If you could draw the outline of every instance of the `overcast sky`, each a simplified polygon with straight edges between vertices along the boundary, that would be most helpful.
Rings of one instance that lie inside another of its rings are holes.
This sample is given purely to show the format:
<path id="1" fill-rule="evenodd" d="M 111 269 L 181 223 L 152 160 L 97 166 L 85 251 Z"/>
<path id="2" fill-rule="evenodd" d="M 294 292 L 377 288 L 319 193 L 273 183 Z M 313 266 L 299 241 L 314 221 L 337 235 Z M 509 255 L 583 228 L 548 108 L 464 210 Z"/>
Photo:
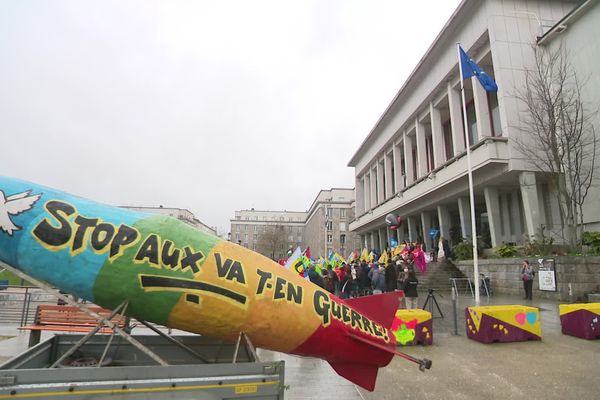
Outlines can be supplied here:
<path id="1" fill-rule="evenodd" d="M 354 187 L 354 171 L 346 165 L 450 16 L 460 0 L 365 1 L 247 1 L 44 1 L 4 0 L 0 2 L 0 174 L 27 180 L 113 205 L 180 207 L 190 209 L 201 221 L 226 233 L 235 209 L 257 209 L 306 211 L 321 188 Z"/>

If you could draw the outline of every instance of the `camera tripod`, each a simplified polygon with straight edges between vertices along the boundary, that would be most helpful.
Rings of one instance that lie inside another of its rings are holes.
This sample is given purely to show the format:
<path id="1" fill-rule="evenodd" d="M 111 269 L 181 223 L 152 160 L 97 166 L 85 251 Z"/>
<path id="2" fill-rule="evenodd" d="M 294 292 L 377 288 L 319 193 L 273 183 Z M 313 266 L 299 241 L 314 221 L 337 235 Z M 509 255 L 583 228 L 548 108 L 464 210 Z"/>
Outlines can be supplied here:
<path id="1" fill-rule="evenodd" d="M 436 318 L 433 315 L 433 307 L 435 303 L 435 305 L 442 319 L 444 316 L 436 299 L 434 293 L 434 289 L 428 289 L 428 295 L 425 302 L 424 303 L 422 308 L 424 311 L 429 303 L 429 311 L 432 315 L 432 318 Z M 431 303 L 429 302 L 431 299 Z"/>

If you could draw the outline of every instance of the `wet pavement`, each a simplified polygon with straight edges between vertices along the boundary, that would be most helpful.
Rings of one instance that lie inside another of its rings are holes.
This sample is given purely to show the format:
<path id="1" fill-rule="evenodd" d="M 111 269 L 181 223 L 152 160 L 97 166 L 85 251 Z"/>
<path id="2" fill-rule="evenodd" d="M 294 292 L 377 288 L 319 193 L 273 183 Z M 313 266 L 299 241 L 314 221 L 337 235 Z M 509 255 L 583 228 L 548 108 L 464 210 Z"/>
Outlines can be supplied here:
<path id="1" fill-rule="evenodd" d="M 372 393 L 361 389 L 337 375 L 326 361 L 259 350 L 260 360 L 283 359 L 286 363 L 286 383 L 289 387 L 284 398 L 293 400 L 324 399 L 365 400 L 384 399 L 572 399 L 584 400 L 600 398 L 600 340 L 589 341 L 561 334 L 557 302 L 545 299 L 526 301 L 519 296 L 496 295 L 489 298 L 483 296 L 479 305 L 519 304 L 539 307 L 542 326 L 542 341 L 484 344 L 468 339 L 465 332 L 464 308 L 475 303 L 471 296 L 459 296 L 457 310 L 458 335 L 454 335 L 454 323 L 452 302 L 450 293 L 433 293 L 445 318 L 440 317 L 437 307 L 433 304 L 433 321 L 434 343 L 430 346 L 412 346 L 398 349 L 416 357 L 432 359 L 433 363 L 432 369 L 421 373 L 415 365 L 397 356 L 386 368 L 380 369 L 376 387 Z M 0 363 L 26 349 L 29 332 L 20 332 L 15 325 L 0 324 L 0 336 L 13 336 L 0 342 Z M 425 292 L 418 304 L 422 306 L 427 296 Z"/>

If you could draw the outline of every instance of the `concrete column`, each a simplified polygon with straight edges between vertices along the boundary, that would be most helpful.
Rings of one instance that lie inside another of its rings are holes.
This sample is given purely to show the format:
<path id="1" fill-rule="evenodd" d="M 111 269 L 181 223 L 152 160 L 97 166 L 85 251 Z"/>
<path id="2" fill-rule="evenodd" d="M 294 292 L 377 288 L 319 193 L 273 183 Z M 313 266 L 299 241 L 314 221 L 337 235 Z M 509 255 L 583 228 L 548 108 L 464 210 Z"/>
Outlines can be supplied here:
<path id="1" fill-rule="evenodd" d="M 386 198 L 383 200 L 393 197 L 394 193 L 392 182 L 394 181 L 393 170 L 392 166 L 394 162 L 393 157 L 393 151 L 392 153 L 388 153 L 384 156 L 385 178 Z"/>
<path id="2" fill-rule="evenodd" d="M 470 205 L 470 201 L 468 197 L 458 197 L 458 203 L 462 237 L 466 239 L 471 237 L 471 222 Z"/>
<path id="3" fill-rule="evenodd" d="M 356 198 L 356 204 L 355 202 L 356 210 L 356 215 L 357 217 L 363 214 L 366 210 L 365 211 L 364 196 L 364 184 L 363 179 L 357 177 L 355 178 Z"/>
<path id="4" fill-rule="evenodd" d="M 466 149 L 464 135 L 464 131 L 461 108 L 462 108 L 462 103 L 460 91 L 454 89 L 449 82 L 447 88 L 452 135 L 454 156 Z"/>
<path id="5" fill-rule="evenodd" d="M 375 171 L 371 168 L 369 174 L 370 172 L 370 198 L 371 198 L 370 202 L 371 206 L 370 208 L 373 209 L 377 206 L 378 202 L 377 203 L 376 182 L 377 176 L 376 171 L 375 169 Z"/>
<path id="6" fill-rule="evenodd" d="M 436 168 L 442 165 L 446 161 L 445 156 L 445 151 L 443 131 L 441 116 L 440 110 L 434 107 L 432 102 L 430 104 L 430 114 L 432 133 L 432 141 L 434 156 L 434 167 Z"/>
<path id="7" fill-rule="evenodd" d="M 401 142 L 401 144 L 393 144 L 393 159 L 395 171 L 395 178 L 394 176 L 396 187 L 396 192 L 401 191 L 405 187 L 403 178 L 402 173 L 402 164 L 401 162 L 402 156 L 401 156 L 404 152 L 403 146 L 405 142 Z"/>
<path id="8" fill-rule="evenodd" d="M 525 220 L 525 233 L 529 239 L 534 239 L 540 224 L 540 220 L 539 203 L 537 187 L 535 173 L 531 172 L 522 172 L 519 176 L 520 189 L 522 197 Z"/>
<path id="9" fill-rule="evenodd" d="M 417 178 L 421 178 L 427 174 L 427 161 L 425 139 L 425 130 L 422 124 L 416 118 L 415 123 L 415 131 L 417 150 Z"/>
<path id="10" fill-rule="evenodd" d="M 382 204 L 385 200 L 385 191 L 384 166 L 382 162 L 378 161 L 376 165 L 377 165 L 377 183 L 378 181 L 377 190 L 377 197 L 378 201 L 377 204 Z"/>
<path id="11" fill-rule="evenodd" d="M 501 218 L 500 222 L 501 222 L 503 228 L 501 241 L 506 242 L 512 242 L 512 234 L 513 228 L 511 222 L 511 217 L 509 209 L 509 197 L 508 193 L 504 193 L 500 195 L 501 201 Z"/>
<path id="12" fill-rule="evenodd" d="M 375 249 L 375 236 L 373 231 L 371 231 L 370 234 L 370 244 L 369 249 L 368 247 L 369 253 L 374 247 Z"/>
<path id="13" fill-rule="evenodd" d="M 413 169 L 413 156 L 412 152 L 413 142 L 413 138 L 405 132 L 404 135 L 404 155 L 406 175 L 406 184 L 409 185 L 413 183 L 414 170 Z"/>
<path id="14" fill-rule="evenodd" d="M 422 213 L 421 211 L 421 222 L 422 232 L 421 234 L 424 242 L 428 251 L 431 249 L 432 241 L 431 237 L 429 235 L 429 231 L 432 227 L 431 220 L 431 212 L 427 211 L 423 211 Z"/>
<path id="15" fill-rule="evenodd" d="M 491 243 L 492 247 L 495 247 L 501 244 L 501 236 L 500 218 L 501 220 L 499 198 L 497 188 L 489 186 L 484 188 L 484 193 L 488 218 L 489 225 L 490 229 Z"/>
<path id="16" fill-rule="evenodd" d="M 484 136 L 492 136 L 491 116 L 490 115 L 486 91 L 476 77 L 471 77 L 471 82 L 473 89 L 474 101 L 476 117 L 477 131 L 478 136 L 477 141 L 481 140 Z"/>
<path id="17" fill-rule="evenodd" d="M 511 193 L 510 200 L 511 200 L 510 207 L 512 234 L 511 238 L 513 242 L 517 243 L 522 241 L 523 231 L 521 218 L 520 207 L 518 192 L 514 191 Z"/>
<path id="18" fill-rule="evenodd" d="M 440 227 L 439 226 L 441 236 L 449 240 L 450 236 L 451 218 L 449 210 L 446 205 L 438 205 L 437 210 Z"/>

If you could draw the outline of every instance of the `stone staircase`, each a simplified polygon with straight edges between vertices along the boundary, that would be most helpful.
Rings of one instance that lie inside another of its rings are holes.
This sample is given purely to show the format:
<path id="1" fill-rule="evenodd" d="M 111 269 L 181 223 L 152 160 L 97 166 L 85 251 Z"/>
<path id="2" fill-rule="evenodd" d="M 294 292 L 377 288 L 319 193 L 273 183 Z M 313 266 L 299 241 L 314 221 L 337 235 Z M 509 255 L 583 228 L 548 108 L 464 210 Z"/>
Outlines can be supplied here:
<path id="1" fill-rule="evenodd" d="M 419 287 L 420 291 L 428 289 L 434 289 L 440 291 L 451 291 L 452 285 L 450 278 L 467 278 L 451 261 L 446 261 L 442 262 L 432 262 L 428 263 L 426 273 L 420 273 L 417 269 L 417 278 L 419 281 Z M 463 281 L 458 283 L 458 288 L 460 292 L 462 288 L 467 282 Z"/>

